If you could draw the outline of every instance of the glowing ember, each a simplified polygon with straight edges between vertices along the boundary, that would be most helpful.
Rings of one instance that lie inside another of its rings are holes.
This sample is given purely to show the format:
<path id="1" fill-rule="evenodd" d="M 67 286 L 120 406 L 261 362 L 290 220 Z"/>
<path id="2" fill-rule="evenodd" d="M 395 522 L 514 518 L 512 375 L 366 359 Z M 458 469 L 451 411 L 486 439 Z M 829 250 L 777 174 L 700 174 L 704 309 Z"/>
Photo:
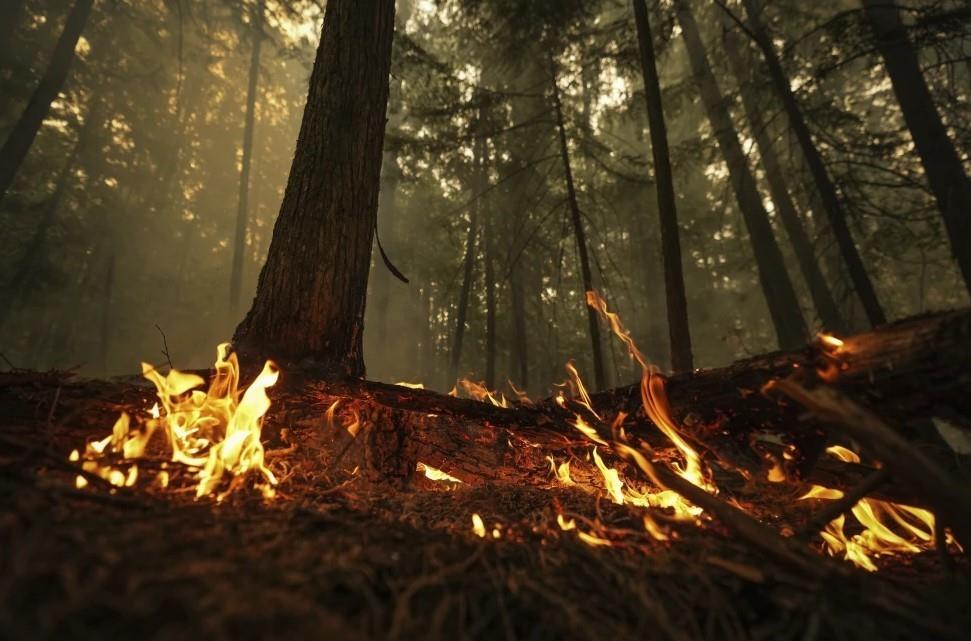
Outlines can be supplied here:
<path id="1" fill-rule="evenodd" d="M 265 390 L 278 382 L 279 370 L 269 360 L 253 383 L 242 394 L 238 387 L 239 369 L 236 354 L 230 354 L 228 343 L 217 347 L 216 372 L 207 392 L 197 389 L 206 382 L 198 376 L 172 369 L 164 378 L 152 365 L 142 363 L 143 375 L 155 385 L 161 406 L 157 402 L 149 411 L 149 418 L 133 429 L 129 415 L 123 412 L 116 422 L 110 436 L 87 444 L 83 457 L 73 451 L 69 459 L 82 459 L 82 469 L 99 476 L 115 486 L 133 486 L 138 476 L 137 465 L 126 463 L 143 457 L 147 446 L 157 430 L 163 432 L 173 461 L 198 471 L 196 493 L 200 497 L 217 492 L 227 475 L 233 477 L 228 487 L 216 496 L 219 501 L 235 488 L 248 473 L 255 472 L 262 478 L 258 484 L 266 497 L 272 497 L 276 478 L 264 464 L 264 451 L 260 438 L 263 417 L 271 405 Z M 169 482 L 166 474 L 159 482 L 164 487 Z"/>
<path id="2" fill-rule="evenodd" d="M 433 481 L 444 481 L 454 483 L 463 483 L 460 479 L 454 477 L 443 471 L 418 461 L 416 471 L 421 472 L 429 479 Z"/>
<path id="3" fill-rule="evenodd" d="M 481 538 L 485 538 L 486 534 L 485 526 L 483 521 L 479 514 L 473 512 L 472 517 L 472 527 L 473 531 L 477 536 Z"/>
<path id="4" fill-rule="evenodd" d="M 845 517 L 841 516 L 830 522 L 821 533 L 828 552 L 834 556 L 840 556 L 869 571 L 878 570 L 872 558 L 884 555 L 910 554 L 933 548 L 935 539 L 935 518 L 933 513 L 923 509 L 864 497 L 850 511 L 863 528 L 862 532 L 848 537 L 844 532 Z M 816 485 L 800 499 L 817 499 L 834 500 L 844 497 L 841 491 Z M 860 458 L 856 453 L 842 446 L 832 446 L 826 450 L 831 455 L 845 462 L 860 463 Z"/>
<path id="5" fill-rule="evenodd" d="M 819 342 L 835 351 L 840 350 L 846 344 L 842 340 L 829 334 L 822 333 L 818 335 Z"/>
<path id="6" fill-rule="evenodd" d="M 393 384 L 396 386 L 404 387 L 412 389 L 425 389 L 423 383 L 413 383 L 400 381 Z"/>

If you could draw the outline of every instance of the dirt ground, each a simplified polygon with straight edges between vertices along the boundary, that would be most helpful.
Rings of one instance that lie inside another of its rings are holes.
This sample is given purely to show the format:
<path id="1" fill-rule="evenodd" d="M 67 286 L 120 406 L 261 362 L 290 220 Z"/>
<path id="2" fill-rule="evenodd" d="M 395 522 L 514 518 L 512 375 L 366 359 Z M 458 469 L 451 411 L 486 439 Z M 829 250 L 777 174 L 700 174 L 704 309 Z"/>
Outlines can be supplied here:
<path id="1" fill-rule="evenodd" d="M 89 439 L 106 435 L 119 409 L 150 406 L 151 389 L 126 383 L 80 382 L 24 377 L 0 383 L 0 639 L 18 639 L 429 639 L 551 640 L 572 639 L 850 639 L 964 639 L 971 628 L 971 575 L 964 560 L 930 552 L 906 559 L 882 559 L 879 573 L 858 571 L 811 580 L 750 548 L 714 520 L 670 525 L 671 540 L 658 542 L 645 533 L 636 509 L 614 505 L 587 487 L 558 487 L 552 480 L 532 486 L 496 484 L 467 487 L 421 481 L 405 492 L 365 484 L 347 468 L 328 470 L 315 424 L 285 419 L 300 399 L 283 400 L 265 428 L 272 469 L 281 477 L 277 498 L 267 501 L 250 488 L 242 488 L 221 503 L 193 497 L 190 479 L 175 476 L 165 491 L 149 483 L 112 491 L 95 483 L 77 491 L 68 453 Z M 803 516 L 792 495 L 766 492 L 737 499 L 763 519 L 780 527 Z M 608 537 L 612 546 L 590 546 L 556 525 L 559 512 Z M 472 532 L 472 514 L 480 514 L 488 531 L 483 539 Z"/>

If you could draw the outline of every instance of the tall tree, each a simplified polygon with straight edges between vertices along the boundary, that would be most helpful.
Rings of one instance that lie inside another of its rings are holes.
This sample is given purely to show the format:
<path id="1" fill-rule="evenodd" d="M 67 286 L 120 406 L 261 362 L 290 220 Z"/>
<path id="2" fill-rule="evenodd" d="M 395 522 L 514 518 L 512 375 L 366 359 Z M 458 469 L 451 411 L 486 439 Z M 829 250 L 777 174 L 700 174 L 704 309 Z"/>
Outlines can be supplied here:
<path id="1" fill-rule="evenodd" d="M 910 132 L 945 224 L 953 255 L 957 262 L 967 288 L 971 293 L 971 181 L 940 117 L 921 69 L 917 54 L 909 39 L 897 5 L 885 0 L 862 0 L 865 15 L 876 39 L 876 46 L 883 59 L 906 124 Z"/>
<path id="2" fill-rule="evenodd" d="M 580 261 L 582 285 L 585 291 L 593 291 L 592 274 L 585 231 L 577 197 L 568 143 L 555 63 L 551 63 L 551 71 L 550 80 L 558 138 L 566 185 L 568 203 Z M 596 388 L 605 389 L 606 382 L 597 312 L 591 306 L 586 306 Z"/>
<path id="3" fill-rule="evenodd" d="M 467 234 L 465 252 L 463 262 L 463 277 L 458 302 L 452 348 L 450 353 L 449 380 L 448 384 L 454 384 L 458 376 L 468 315 L 468 304 L 473 278 L 476 249 L 476 241 L 478 230 L 478 214 L 480 194 L 477 194 L 472 206 Z"/>
<path id="4" fill-rule="evenodd" d="M 848 226 L 846 215 L 835 186 L 828 173 L 821 155 L 813 139 L 800 107 L 776 52 L 775 47 L 761 19 L 760 8 L 754 0 L 743 0 L 751 32 L 755 42 L 763 54 L 771 82 L 781 100 L 790 125 L 795 135 L 807 165 L 821 204 L 839 248 L 855 290 L 863 306 L 871 326 L 886 323 L 886 317 Z"/>
<path id="5" fill-rule="evenodd" d="M 723 100 L 720 88 L 711 68 L 697 24 L 686 0 L 675 0 L 674 5 L 695 80 L 699 88 L 701 99 L 715 136 L 730 173 L 730 178 L 751 242 L 761 285 L 778 340 L 779 346 L 784 349 L 797 347 L 807 340 L 807 329 L 779 247 L 753 176 L 749 168 L 730 114 Z"/>
<path id="6" fill-rule="evenodd" d="M 774 147 L 770 130 L 762 115 L 762 108 L 752 86 L 756 76 L 751 65 L 747 64 L 739 52 L 746 51 L 746 45 L 733 29 L 734 25 L 728 25 L 724 33 L 725 54 L 739 88 L 743 110 L 756 143 L 773 203 L 792 246 L 817 313 L 824 326 L 831 331 L 846 333 L 848 329 L 817 259 L 811 242 L 787 186 L 787 180 Z"/>
<path id="7" fill-rule="evenodd" d="M 693 360 L 681 255 L 680 238 L 669 149 L 654 47 L 648 12 L 645 0 L 633 0 L 633 6 L 638 38 L 651 139 L 661 240 L 672 369 L 676 372 L 690 372 L 693 368 Z"/>
<path id="8" fill-rule="evenodd" d="M 16 124 L 14 126 L 0 150 L 0 201 L 2 201 L 15 177 L 50 109 L 51 105 L 62 89 L 75 56 L 75 49 L 90 15 L 94 0 L 76 0 L 66 19 L 65 25 L 57 42 L 49 65 Z"/>
<path id="9" fill-rule="evenodd" d="M 362 345 L 363 321 L 370 256 L 376 219 L 394 25 L 395 0 L 330 0 L 327 5 L 320 43 L 311 77 L 307 103 L 285 193 L 251 310 L 235 332 L 234 342 L 242 349 L 283 359 L 310 362 L 322 374 L 359 378 L 365 374 Z"/>
<path id="10" fill-rule="evenodd" d="M 242 156 L 234 248 L 230 282 L 230 312 L 234 317 L 238 308 L 242 282 L 246 235 L 248 220 L 248 206 L 256 105 L 265 7 L 265 0 L 257 0 L 251 7 L 250 27 L 252 40 L 245 119 L 242 147 Z"/>

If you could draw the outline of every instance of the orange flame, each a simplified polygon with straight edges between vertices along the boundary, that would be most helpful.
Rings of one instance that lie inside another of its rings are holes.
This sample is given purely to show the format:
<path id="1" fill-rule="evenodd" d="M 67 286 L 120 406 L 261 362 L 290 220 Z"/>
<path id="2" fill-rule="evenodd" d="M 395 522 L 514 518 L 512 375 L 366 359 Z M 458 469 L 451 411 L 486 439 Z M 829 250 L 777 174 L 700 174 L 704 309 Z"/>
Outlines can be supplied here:
<path id="1" fill-rule="evenodd" d="M 151 365 L 142 362 L 143 375 L 155 385 L 161 406 L 157 402 L 149 412 L 150 416 L 139 429 L 133 431 L 128 413 L 123 413 L 115 423 L 110 437 L 87 444 L 82 469 L 97 474 L 114 485 L 133 486 L 137 477 L 137 466 L 131 465 L 124 473 L 118 464 L 107 461 L 109 455 L 129 460 L 141 458 L 154 433 L 162 429 L 173 461 L 198 470 L 197 497 L 211 494 L 219 488 L 227 474 L 233 477 L 229 487 L 216 497 L 220 501 L 250 472 L 256 472 L 264 478 L 260 486 L 266 498 L 272 497 L 276 478 L 264 464 L 264 450 L 260 439 L 263 417 L 271 405 L 265 390 L 277 382 L 280 370 L 268 360 L 262 371 L 244 393 L 238 389 L 239 369 L 236 355 L 229 352 L 229 343 L 217 347 L 216 373 L 207 392 L 197 389 L 205 383 L 201 377 L 173 369 L 164 377 Z M 72 452 L 71 459 L 81 458 Z"/>
<path id="2" fill-rule="evenodd" d="M 930 511 L 910 506 L 864 497 L 850 511 L 864 529 L 860 533 L 848 536 L 844 533 L 845 517 L 841 516 L 830 522 L 821 533 L 829 554 L 843 557 L 869 572 L 878 570 L 873 557 L 884 555 L 910 554 L 933 548 L 935 539 L 935 517 Z M 831 500 L 844 497 L 841 491 L 815 485 L 801 499 L 817 498 Z M 860 463 L 860 458 L 856 453 L 842 446 L 833 446 L 826 449 L 829 454 L 845 462 Z"/>

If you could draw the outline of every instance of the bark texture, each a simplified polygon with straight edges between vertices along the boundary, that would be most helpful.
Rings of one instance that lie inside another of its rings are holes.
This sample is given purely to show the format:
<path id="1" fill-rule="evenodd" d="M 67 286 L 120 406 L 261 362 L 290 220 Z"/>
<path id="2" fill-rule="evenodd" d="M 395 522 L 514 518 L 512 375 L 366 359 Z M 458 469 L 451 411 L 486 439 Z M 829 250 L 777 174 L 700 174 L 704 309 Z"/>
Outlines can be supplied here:
<path id="1" fill-rule="evenodd" d="M 693 360 L 681 256 L 681 252 L 674 186 L 660 86 L 656 65 L 654 47 L 648 12 L 645 0 L 633 0 L 634 15 L 637 29 L 651 140 L 660 228 L 672 370 L 676 372 L 687 372 L 693 370 Z"/>
<path id="2" fill-rule="evenodd" d="M 758 7 L 754 0 L 743 0 L 753 35 L 764 56 L 771 81 L 781 100 L 790 124 L 806 162 L 821 203 L 847 268 L 851 280 L 872 327 L 886 322 L 886 317 L 848 226 L 844 209 L 820 153 L 813 140 L 806 121 L 770 38 L 761 20 Z"/>
<path id="3" fill-rule="evenodd" d="M 320 44 L 311 76 L 309 94 L 286 191 L 251 311 L 237 329 L 233 340 L 241 349 L 287 361 L 307 361 L 321 372 L 334 376 L 359 377 L 364 375 L 362 333 L 369 263 L 376 218 L 389 83 L 394 16 L 394 0 L 332 0 L 327 6 Z"/>
<path id="4" fill-rule="evenodd" d="M 63 87 L 75 55 L 75 49 L 82 32 L 88 21 L 94 0 L 76 0 L 66 20 L 64 28 L 57 42 L 49 65 L 19 119 L 10 132 L 0 151 L 0 201 L 2 201 L 25 158 L 36 136 L 49 112 L 51 105 Z"/>
<path id="5" fill-rule="evenodd" d="M 241 289 L 246 233 L 248 222 L 248 206 L 256 105 L 262 42 L 263 38 L 264 0 L 260 0 L 252 6 L 251 27 L 253 41 L 252 46 L 248 82 L 246 111 L 242 147 L 242 162 L 240 178 L 233 258 L 230 282 L 230 311 L 234 316 L 238 308 Z"/>
<path id="6" fill-rule="evenodd" d="M 966 286 L 971 294 L 971 181 L 941 119 L 921 70 L 917 54 L 908 37 L 897 6 L 884 0 L 863 0 L 864 13 L 876 38 L 877 48 L 882 56 L 906 124 L 910 132 L 944 221 L 951 247 Z"/>
<path id="7" fill-rule="evenodd" d="M 705 110 L 730 173 L 730 178 L 751 242 L 758 270 L 760 282 L 777 336 L 779 346 L 784 349 L 794 348 L 806 342 L 807 330 L 790 278 L 753 176 L 749 168 L 729 112 L 723 100 L 720 88 L 712 70 L 694 17 L 685 0 L 675 0 L 675 8 L 695 79 L 698 85 Z"/>

